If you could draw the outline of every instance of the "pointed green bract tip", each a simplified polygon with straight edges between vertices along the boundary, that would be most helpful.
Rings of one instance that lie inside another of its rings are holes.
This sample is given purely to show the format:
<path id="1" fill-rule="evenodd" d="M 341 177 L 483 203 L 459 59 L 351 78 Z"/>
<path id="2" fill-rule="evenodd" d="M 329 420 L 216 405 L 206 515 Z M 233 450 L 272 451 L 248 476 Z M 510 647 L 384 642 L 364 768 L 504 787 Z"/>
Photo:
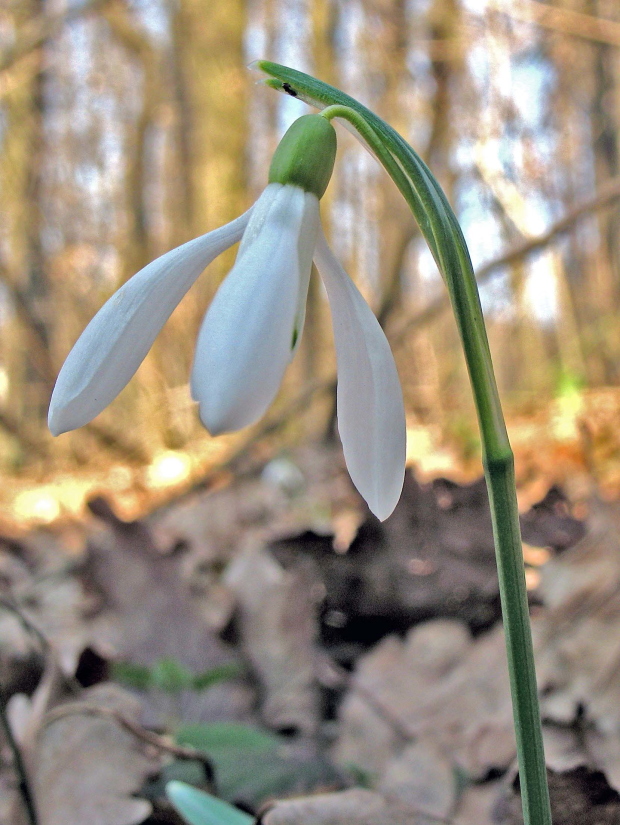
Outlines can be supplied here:
<path id="1" fill-rule="evenodd" d="M 273 62 L 262 59 L 256 59 L 248 64 L 248 68 L 252 70 L 258 71 L 262 71 L 268 74 L 270 68 L 276 66 Z"/>
<path id="2" fill-rule="evenodd" d="M 174 780 L 166 783 L 166 795 L 174 807 L 189 825 L 252 825 L 255 819 L 237 808 L 184 782 Z"/>
<path id="3" fill-rule="evenodd" d="M 320 115 L 311 114 L 302 116 L 294 122 L 285 134 L 277 148 L 272 161 L 269 174 L 269 182 L 298 186 L 308 192 L 313 192 L 319 199 L 324 194 L 332 174 L 336 152 L 336 134 L 334 128 L 328 120 Z"/>

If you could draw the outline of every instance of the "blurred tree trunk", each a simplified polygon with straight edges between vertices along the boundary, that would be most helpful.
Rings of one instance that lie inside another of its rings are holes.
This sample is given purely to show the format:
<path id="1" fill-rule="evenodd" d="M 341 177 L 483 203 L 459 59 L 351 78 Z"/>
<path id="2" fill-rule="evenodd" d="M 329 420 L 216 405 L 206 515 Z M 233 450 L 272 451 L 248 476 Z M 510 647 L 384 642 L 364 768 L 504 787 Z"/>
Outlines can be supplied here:
<path id="1" fill-rule="evenodd" d="M 124 0 L 118 1 L 103 13 L 113 35 L 123 47 L 132 63 L 136 78 L 141 80 L 141 91 L 138 111 L 134 121 L 127 127 L 125 139 L 125 181 L 124 190 L 127 219 L 122 248 L 123 280 L 129 278 L 164 250 L 160 250 L 151 228 L 154 222 L 155 199 L 148 194 L 155 184 L 158 189 L 166 190 L 166 181 L 161 180 L 161 170 L 156 167 L 153 156 L 154 138 L 160 128 L 158 121 L 159 114 L 168 94 L 164 76 L 162 55 L 134 17 Z M 143 369 L 146 396 L 143 400 L 150 408 L 149 427 L 170 446 L 178 446 L 185 440 L 179 437 L 175 423 L 177 418 L 169 394 L 169 387 L 177 384 L 178 360 L 186 365 L 187 357 L 182 355 L 170 329 L 165 328 Z M 177 210 L 180 204 L 176 201 L 169 217 L 172 227 L 168 233 L 171 238 L 179 237 Z M 148 439 L 152 452 L 157 449 L 157 439 Z M 183 156 L 183 143 L 178 155 Z"/>
<path id="2" fill-rule="evenodd" d="M 454 98 L 463 87 L 464 64 L 461 42 L 462 9 L 460 0 L 433 0 L 428 9 L 425 26 L 429 40 L 430 73 L 433 81 L 434 95 L 428 107 L 430 122 L 428 142 L 422 154 L 455 209 L 454 190 L 457 174 L 453 156 L 458 136 L 453 127 L 458 110 Z M 435 422 L 446 423 L 446 401 L 453 400 L 462 393 L 454 388 L 468 386 L 456 328 L 452 314 L 448 313 L 423 335 L 429 339 L 413 341 L 414 362 L 419 372 L 419 409 L 426 409 Z M 433 351 L 433 357 L 429 358 L 429 346 Z"/>
<path id="3" fill-rule="evenodd" d="M 336 85 L 340 82 L 337 77 L 334 39 L 336 34 L 337 12 L 335 0 L 315 0 L 311 3 L 312 41 L 312 52 L 315 69 L 321 80 L 332 85 Z"/>
<path id="4" fill-rule="evenodd" d="M 410 86 L 410 78 L 407 63 L 409 28 L 404 0 L 365 0 L 365 11 L 367 18 L 375 24 L 368 27 L 364 58 L 367 63 L 372 80 L 372 85 L 382 90 L 377 105 L 377 113 L 407 138 L 409 131 L 409 108 L 405 99 Z M 399 302 L 403 262 L 406 251 L 415 231 L 414 222 L 409 208 L 403 198 L 387 175 L 381 171 L 378 183 L 380 201 L 379 228 L 379 258 L 381 266 L 382 295 L 380 313 L 381 322 L 386 323 L 390 313 Z"/>
<path id="5" fill-rule="evenodd" d="M 45 79 L 44 53 L 41 48 L 11 68 L 13 81 L 7 88 L 3 101 L 5 120 L 0 175 L 3 181 L 0 206 L 5 226 L 5 253 L 3 269 L 15 315 L 11 327 L 14 335 L 8 358 L 8 365 L 10 419 L 16 422 L 15 434 L 18 438 L 23 426 L 25 433 L 44 418 L 53 383 L 53 369 L 49 358 L 50 288 L 46 275 L 42 239 L 41 177 L 44 158 Z M 14 24 L 17 31 L 43 12 L 43 0 L 25 0 L 13 8 Z"/>
<path id="6" fill-rule="evenodd" d="M 431 70 L 435 91 L 431 108 L 432 116 L 430 136 L 425 153 L 425 160 L 439 179 L 449 198 L 451 198 L 455 177 L 451 156 L 454 147 L 455 137 L 452 125 L 455 121 L 453 114 L 453 87 L 459 73 L 463 71 L 463 55 L 460 44 L 461 38 L 462 12 L 460 0 L 434 0 L 429 9 L 427 23 L 430 39 Z"/>
<path id="7" fill-rule="evenodd" d="M 225 3 L 208 0 L 179 0 L 172 10 L 172 49 L 169 60 L 173 82 L 172 103 L 174 114 L 172 169 L 178 172 L 177 181 L 163 181 L 170 192 L 170 234 L 175 243 L 181 243 L 217 227 L 240 215 L 247 207 L 246 165 L 247 125 L 247 90 L 252 80 L 245 66 L 243 47 L 246 21 L 246 10 L 244 0 L 231 0 Z M 195 412 L 189 403 L 181 403 L 171 390 L 187 381 L 191 369 L 194 341 L 208 302 L 216 286 L 232 265 L 235 252 L 228 252 L 209 266 L 209 276 L 200 280 L 157 342 L 154 351 L 163 379 L 161 390 L 167 396 L 161 400 L 168 411 L 165 440 L 170 447 L 180 446 L 189 438 L 196 423 Z"/>
<path id="8" fill-rule="evenodd" d="M 168 71 L 170 77 L 172 116 L 171 155 L 168 166 L 169 179 L 165 181 L 168 197 L 171 248 L 191 239 L 194 225 L 194 190 L 192 182 L 192 144 L 191 129 L 192 121 L 189 83 L 184 70 L 182 56 L 184 45 L 184 35 L 181 16 L 177 11 L 176 3 L 168 3 L 168 11 L 171 21 L 171 45 L 167 55 Z"/>
<path id="9" fill-rule="evenodd" d="M 363 12 L 366 23 L 359 47 L 361 51 L 354 57 L 364 68 L 371 90 L 380 92 L 378 99 L 369 103 L 382 118 L 404 135 L 408 135 L 408 109 L 403 100 L 408 84 L 409 75 L 406 64 L 409 31 L 407 21 L 405 0 L 363 0 Z M 376 239 L 380 272 L 376 282 L 379 294 L 378 306 L 373 307 L 378 313 L 380 322 L 385 325 L 396 306 L 400 305 L 402 272 L 405 254 L 414 232 L 414 222 L 408 206 L 390 179 L 381 168 L 376 178 L 369 177 L 361 181 L 355 199 L 355 207 L 370 224 L 377 224 Z M 335 398 L 325 436 L 330 437 L 335 431 L 336 409 Z M 350 92 L 355 98 L 360 92 L 351 88 Z M 322 20 L 329 19 L 323 11 Z"/>
<path id="10" fill-rule="evenodd" d="M 159 57 L 148 36 L 138 26 L 124 0 L 118 0 L 103 12 L 113 35 L 125 49 L 134 64 L 136 74 L 142 81 L 140 108 L 136 120 L 127 131 L 125 143 L 125 188 L 127 223 L 125 241 L 122 251 L 123 282 L 145 266 L 153 256 L 153 245 L 149 236 L 146 208 L 147 188 L 151 181 L 152 175 L 146 164 L 148 153 L 147 141 L 152 130 L 161 96 L 161 74 L 159 66 Z"/>
<path id="11" fill-rule="evenodd" d="M 591 304 L 592 322 L 604 335 L 597 348 L 603 381 L 608 384 L 620 382 L 620 337 L 617 332 L 617 318 L 620 302 L 620 206 L 615 205 L 608 210 L 599 213 L 600 253 L 598 257 L 598 270 L 595 274 L 597 288 Z M 618 174 L 620 170 L 618 131 L 620 127 L 620 84 L 617 79 L 620 66 L 616 48 L 603 43 L 593 44 L 594 51 L 594 91 L 591 107 L 591 120 L 596 184 L 600 185 Z M 589 0 L 586 12 L 620 22 L 620 11 L 617 4 L 611 4 L 597 0 Z"/>
<path id="12" fill-rule="evenodd" d="M 250 78 L 244 65 L 245 3 L 241 0 L 229 0 L 225 4 L 214 0 L 180 0 L 174 21 L 177 56 L 182 87 L 185 91 L 182 96 L 187 101 L 183 122 L 189 129 L 189 150 L 192 172 L 190 183 L 191 220 L 190 235 L 194 237 L 236 217 L 246 206 L 246 181 L 245 158 L 247 131 L 246 112 L 247 94 Z"/>
<path id="13" fill-rule="evenodd" d="M 591 194 L 588 174 L 584 174 L 584 167 L 589 168 L 591 159 L 584 159 L 580 119 L 575 118 L 574 88 L 590 89 L 593 83 L 591 46 L 573 40 L 560 48 L 551 49 L 546 57 L 555 64 L 556 88 L 550 102 L 550 111 L 557 124 L 558 140 L 558 154 L 564 160 L 562 177 L 556 178 L 554 195 L 567 211 Z M 589 308 L 590 299 L 588 286 L 595 268 L 591 247 L 587 240 L 596 218 L 591 223 L 577 227 L 567 239 L 565 252 L 557 268 L 558 315 L 555 322 L 555 340 L 556 356 L 563 371 L 571 372 L 592 384 L 596 383 L 595 375 L 598 369 L 587 356 L 587 331 L 591 312 Z"/>

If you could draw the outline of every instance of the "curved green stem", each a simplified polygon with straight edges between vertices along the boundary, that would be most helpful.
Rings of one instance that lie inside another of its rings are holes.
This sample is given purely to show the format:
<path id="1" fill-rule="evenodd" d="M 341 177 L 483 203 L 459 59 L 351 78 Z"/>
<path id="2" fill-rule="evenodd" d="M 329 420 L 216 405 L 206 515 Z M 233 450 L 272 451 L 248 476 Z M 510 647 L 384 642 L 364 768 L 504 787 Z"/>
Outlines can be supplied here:
<path id="1" fill-rule="evenodd" d="M 350 96 L 301 72 L 267 61 L 258 61 L 256 66 L 269 76 L 265 82 L 271 87 L 291 94 L 320 109 L 326 117 L 345 119 L 354 127 L 397 185 L 411 209 L 447 284 L 462 343 L 471 383 L 480 427 L 485 474 L 491 507 L 513 708 L 525 825 L 551 825 L 551 818 L 523 561 L 514 472 L 514 461 L 501 408 L 477 286 L 468 250 L 461 229 L 444 193 L 428 168 L 407 142 L 388 124 Z"/>
<path id="2" fill-rule="evenodd" d="M 330 120 L 338 118 L 346 121 L 352 125 L 363 142 L 382 164 L 401 192 L 416 216 L 424 214 L 424 206 L 406 174 L 397 161 L 365 118 L 349 106 L 336 104 L 328 106 L 321 111 L 321 115 Z M 433 247 L 433 254 L 436 255 L 437 250 Z"/>

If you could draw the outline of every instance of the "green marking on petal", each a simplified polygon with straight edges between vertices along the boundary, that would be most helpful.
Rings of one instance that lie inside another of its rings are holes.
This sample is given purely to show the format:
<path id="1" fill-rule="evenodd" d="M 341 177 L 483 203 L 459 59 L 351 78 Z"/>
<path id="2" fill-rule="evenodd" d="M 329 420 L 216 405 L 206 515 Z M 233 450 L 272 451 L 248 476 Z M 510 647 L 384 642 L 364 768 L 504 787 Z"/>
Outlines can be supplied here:
<path id="1" fill-rule="evenodd" d="M 294 328 L 292 336 L 291 351 L 295 348 L 298 338 L 299 333 L 297 328 Z"/>

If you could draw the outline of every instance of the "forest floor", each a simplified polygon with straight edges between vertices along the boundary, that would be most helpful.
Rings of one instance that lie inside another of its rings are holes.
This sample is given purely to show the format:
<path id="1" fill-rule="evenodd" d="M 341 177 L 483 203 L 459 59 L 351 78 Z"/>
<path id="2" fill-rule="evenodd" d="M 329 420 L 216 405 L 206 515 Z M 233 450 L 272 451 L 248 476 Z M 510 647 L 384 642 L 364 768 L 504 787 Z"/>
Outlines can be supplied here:
<path id="1" fill-rule="evenodd" d="M 314 446 L 273 454 L 257 441 L 232 465 L 225 450 L 213 457 L 208 490 L 197 484 L 205 468 L 181 470 L 178 454 L 168 453 L 158 472 L 116 467 L 112 473 L 10 485 L 2 492 L 3 522 L 0 531 L 0 698 L 22 757 L 42 825 L 179 823 L 162 792 L 168 779 L 183 779 L 259 816 L 264 825 L 368 825 L 387 821 L 404 824 L 509 825 L 521 822 L 511 713 L 488 502 L 478 463 L 465 460 L 430 428 L 410 428 L 410 469 L 397 511 L 383 524 L 370 515 L 352 489 L 336 447 Z M 566 396 L 544 410 L 512 417 L 509 423 L 517 464 L 524 546 L 555 825 L 620 823 L 620 464 L 620 394 L 611 388 Z M 0 732 L 0 824 L 26 823 L 12 747 Z M 71 480 L 75 497 L 88 501 L 88 519 L 70 501 Z M 241 441 L 228 441 L 226 450 L 239 449 Z"/>

